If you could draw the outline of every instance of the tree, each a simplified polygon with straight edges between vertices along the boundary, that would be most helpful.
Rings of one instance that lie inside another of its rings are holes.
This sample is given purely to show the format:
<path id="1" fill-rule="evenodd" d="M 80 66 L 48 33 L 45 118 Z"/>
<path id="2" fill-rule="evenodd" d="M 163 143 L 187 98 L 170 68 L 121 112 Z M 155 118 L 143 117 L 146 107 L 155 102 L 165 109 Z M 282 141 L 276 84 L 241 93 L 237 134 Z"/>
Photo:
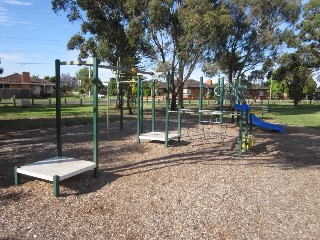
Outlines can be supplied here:
<path id="1" fill-rule="evenodd" d="M 70 91 L 75 90 L 78 88 L 78 83 L 75 77 L 73 77 L 68 73 L 66 74 L 62 73 L 60 79 L 61 77 L 61 91 L 65 93 Z"/>
<path id="2" fill-rule="evenodd" d="M 319 70 L 320 66 L 320 2 L 317 0 L 311 0 L 304 6 L 303 13 L 303 19 L 301 23 L 298 27 L 300 31 L 298 35 L 299 52 L 304 56 L 306 66 Z"/>
<path id="3" fill-rule="evenodd" d="M 87 67 L 85 67 L 76 72 L 76 78 L 80 83 L 80 92 L 83 93 L 88 94 L 90 90 L 91 93 L 93 82 L 93 78 L 89 76 L 93 76 L 93 71 L 92 71 Z"/>
<path id="4" fill-rule="evenodd" d="M 3 67 L 0 67 L 0 75 L 2 75 L 4 71 Z M 0 59 L 0 65 L 1 63 L 1 57 Z"/>
<path id="5" fill-rule="evenodd" d="M 306 85 L 303 90 L 303 93 L 308 96 L 313 96 L 314 92 L 315 93 L 317 89 L 317 83 L 312 79 L 314 78 L 310 77 L 307 82 Z"/>
<path id="6" fill-rule="evenodd" d="M 270 89 L 271 82 L 272 80 L 271 95 L 271 99 L 274 98 L 284 98 L 284 93 L 288 93 L 288 90 L 286 86 L 286 82 L 283 80 L 273 80 L 270 78 L 268 78 L 267 83 L 267 87 Z M 270 90 L 269 91 L 268 89 L 268 93 L 270 96 Z"/>
<path id="7" fill-rule="evenodd" d="M 242 74 L 254 70 L 260 64 L 270 58 L 272 59 L 276 56 L 278 47 L 280 46 L 286 33 L 298 19 L 301 7 L 300 0 L 269 0 L 265 1 L 253 0 L 227 0 L 226 3 L 231 15 L 231 26 L 226 30 L 227 38 L 224 44 L 212 46 L 214 55 L 209 60 L 209 65 L 215 65 L 207 68 L 216 70 L 207 73 L 215 75 L 220 71 L 228 77 L 229 84 L 233 82 L 233 78 L 239 79 Z"/>
<path id="8" fill-rule="evenodd" d="M 181 106 L 183 102 L 183 87 L 184 83 L 190 76 L 197 64 L 201 63 L 208 52 L 208 46 L 210 42 L 213 45 L 221 40 L 228 25 L 229 19 L 229 15 L 223 1 L 203 0 L 165 0 L 146 0 L 136 1 L 126 1 L 125 7 L 129 17 L 128 34 L 132 44 L 137 45 L 141 54 L 154 62 L 158 65 L 158 69 L 169 73 L 170 88 L 172 101 L 171 102 L 171 109 L 174 110 L 177 105 L 176 99 L 178 95 Z"/>
<path id="9" fill-rule="evenodd" d="M 228 12 L 221 0 L 202 0 L 143 0 L 139 1 L 135 0 L 113 1 L 109 0 L 99 1 L 53 0 L 52 3 L 54 11 L 67 11 L 70 21 L 81 21 L 81 32 L 72 37 L 68 44 L 68 49 L 80 49 L 80 58 L 85 58 L 89 56 L 95 56 L 115 66 L 120 56 L 122 67 L 136 66 L 142 56 L 148 59 L 153 63 L 167 63 L 170 74 L 170 85 L 172 97 L 172 108 L 176 108 L 176 98 L 179 91 L 182 100 L 183 84 L 190 76 L 195 67 L 203 58 L 206 52 L 208 43 L 216 42 L 224 32 L 224 27 L 228 22 Z"/>
<path id="10" fill-rule="evenodd" d="M 288 54 L 285 54 L 279 58 L 278 62 L 280 66 L 273 74 L 273 79 L 280 80 L 284 80 L 288 89 L 288 94 L 289 98 L 293 99 L 294 103 L 294 106 L 297 106 L 300 100 L 304 99 L 305 95 L 303 91 L 312 78 L 312 71 L 307 67 L 303 65 L 303 57 L 298 53 L 292 53 Z"/>
<path id="11" fill-rule="evenodd" d="M 44 79 L 50 82 L 55 84 L 56 82 L 56 77 L 55 76 L 49 77 L 51 76 L 45 76 Z"/>

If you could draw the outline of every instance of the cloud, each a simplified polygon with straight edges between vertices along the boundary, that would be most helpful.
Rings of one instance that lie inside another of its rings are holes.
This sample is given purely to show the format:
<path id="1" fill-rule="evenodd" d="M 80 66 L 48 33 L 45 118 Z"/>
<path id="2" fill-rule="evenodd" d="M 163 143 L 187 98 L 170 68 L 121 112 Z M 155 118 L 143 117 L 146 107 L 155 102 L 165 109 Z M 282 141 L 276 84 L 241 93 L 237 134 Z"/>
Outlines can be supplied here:
<path id="1" fill-rule="evenodd" d="M 4 53 L 5 52 L 0 52 L 1 60 L 3 64 L 7 62 L 13 62 L 17 61 L 22 60 L 26 57 L 25 56 L 23 53 L 18 52 L 10 54 Z"/>
<path id="2" fill-rule="evenodd" d="M 11 25 L 12 21 L 12 17 L 8 14 L 8 10 L 7 9 L 0 6 L 0 25 Z"/>
<path id="3" fill-rule="evenodd" d="M 32 22 L 24 20 L 21 20 L 17 15 L 13 14 L 6 8 L 0 5 L 0 25 L 8 26 L 12 26 L 17 24 L 30 25 L 32 24 Z"/>
<path id="4" fill-rule="evenodd" d="M 30 2 L 21 1 L 15 0 L 5 0 L 4 3 L 12 5 L 21 6 L 30 6 L 33 4 Z"/>

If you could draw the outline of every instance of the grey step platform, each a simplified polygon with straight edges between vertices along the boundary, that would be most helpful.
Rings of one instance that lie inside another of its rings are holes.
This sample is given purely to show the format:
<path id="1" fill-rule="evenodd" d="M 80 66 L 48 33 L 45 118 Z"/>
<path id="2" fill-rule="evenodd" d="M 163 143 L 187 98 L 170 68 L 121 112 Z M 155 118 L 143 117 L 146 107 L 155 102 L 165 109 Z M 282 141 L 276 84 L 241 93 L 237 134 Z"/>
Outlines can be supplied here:
<path id="1" fill-rule="evenodd" d="M 54 157 L 52 158 L 32 163 L 15 168 L 15 182 L 17 186 L 20 182 L 20 174 L 21 174 L 53 182 L 54 184 L 54 195 L 57 196 L 59 195 L 59 182 L 61 181 L 89 170 L 93 170 L 96 168 L 96 164 L 91 161 L 81 160 L 73 158 L 65 157 Z"/>
<path id="2" fill-rule="evenodd" d="M 165 141 L 165 133 L 163 132 L 150 132 L 148 133 L 144 133 L 139 136 L 139 139 L 142 140 L 160 141 Z M 168 140 L 174 139 L 178 139 L 180 137 L 179 134 L 168 134 Z"/>

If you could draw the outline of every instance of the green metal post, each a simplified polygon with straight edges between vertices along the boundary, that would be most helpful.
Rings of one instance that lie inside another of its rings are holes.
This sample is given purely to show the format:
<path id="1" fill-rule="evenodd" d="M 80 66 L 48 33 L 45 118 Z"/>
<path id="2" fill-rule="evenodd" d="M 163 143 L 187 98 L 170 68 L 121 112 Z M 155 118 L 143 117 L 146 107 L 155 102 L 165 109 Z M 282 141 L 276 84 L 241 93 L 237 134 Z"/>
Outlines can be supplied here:
<path id="1" fill-rule="evenodd" d="M 253 128 L 253 115 L 254 114 L 250 113 L 249 114 L 250 121 L 249 122 L 250 126 L 249 133 L 252 134 Z"/>
<path id="2" fill-rule="evenodd" d="M 200 88 L 199 103 L 199 123 L 201 123 L 202 119 L 202 114 L 201 112 L 203 108 L 203 77 L 200 77 Z"/>
<path id="3" fill-rule="evenodd" d="M 99 167 L 98 154 L 99 149 L 98 148 L 98 80 L 99 82 L 98 75 L 98 69 L 99 61 L 97 58 L 93 58 L 93 160 L 96 165 L 95 175 L 97 176 L 98 171 Z"/>
<path id="4" fill-rule="evenodd" d="M 141 121 L 140 112 L 141 108 L 140 103 L 141 97 L 140 97 L 141 81 L 140 76 L 138 76 L 137 79 L 138 80 L 137 87 L 137 143 L 140 144 L 140 139 L 139 137 L 141 133 Z"/>
<path id="5" fill-rule="evenodd" d="M 220 94 L 220 105 L 219 109 L 221 113 L 222 112 L 224 109 L 223 110 L 224 98 L 224 78 L 223 76 L 220 80 L 220 89 L 221 87 Z M 220 117 L 220 122 L 222 125 L 223 121 L 223 115 L 221 114 Z"/>
<path id="6" fill-rule="evenodd" d="M 168 147 L 168 143 L 169 127 L 169 72 L 166 79 L 166 112 L 165 129 L 165 147 Z"/>
<path id="7" fill-rule="evenodd" d="M 178 141 L 180 141 L 181 137 L 181 107 L 179 103 L 178 110 L 178 133 L 179 137 L 178 135 Z"/>
<path id="8" fill-rule="evenodd" d="M 153 80 L 152 83 L 152 132 L 156 131 L 155 130 L 155 80 Z"/>
<path id="9" fill-rule="evenodd" d="M 54 176 L 53 177 L 53 193 L 55 197 L 58 197 L 60 193 L 59 189 L 60 181 L 60 177 L 56 175 Z"/>
<path id="10" fill-rule="evenodd" d="M 141 113 L 140 111 L 141 117 L 141 132 L 143 132 L 143 124 L 144 120 L 143 116 L 144 118 L 144 112 L 143 114 L 144 108 L 144 94 L 143 87 L 143 83 L 141 83 L 141 90 L 140 88 L 141 94 L 140 92 L 141 100 Z M 142 81 L 142 78 L 141 79 Z"/>
<path id="11" fill-rule="evenodd" d="M 57 146 L 57 156 L 60 157 L 62 156 L 62 150 L 61 131 L 61 97 L 60 78 L 60 60 L 58 59 L 56 60 L 55 61 L 55 65 L 56 83 L 56 128 Z"/>
<path id="12" fill-rule="evenodd" d="M 123 87 L 120 81 L 119 91 L 120 97 L 120 129 L 122 132 L 123 128 Z"/>
<path id="13" fill-rule="evenodd" d="M 243 124 L 243 110 L 241 110 L 240 115 L 239 130 L 239 136 L 238 151 L 238 155 L 239 159 L 241 157 L 242 145 L 242 140 Z"/>
<path id="14" fill-rule="evenodd" d="M 248 125 L 249 121 L 249 110 L 247 109 L 245 113 L 245 144 L 244 149 L 245 153 L 247 151 L 248 137 L 248 129 L 249 123 Z"/>
<path id="15" fill-rule="evenodd" d="M 15 184 L 16 186 L 20 184 L 20 175 L 17 171 L 17 169 L 20 167 L 16 166 L 14 168 L 14 174 Z"/>
<path id="16" fill-rule="evenodd" d="M 237 93 L 235 82 L 233 82 L 232 85 L 232 93 L 233 97 L 231 98 L 232 100 L 231 104 L 230 102 L 232 108 L 230 109 L 233 111 L 235 111 L 234 104 L 235 106 L 236 100 L 236 93 L 237 95 L 236 91 Z M 234 117 L 234 115 L 232 115 L 232 123 L 233 123 L 235 122 Z M 237 124 L 238 126 L 238 121 Z M 238 120 L 238 117 L 237 118 Z"/>

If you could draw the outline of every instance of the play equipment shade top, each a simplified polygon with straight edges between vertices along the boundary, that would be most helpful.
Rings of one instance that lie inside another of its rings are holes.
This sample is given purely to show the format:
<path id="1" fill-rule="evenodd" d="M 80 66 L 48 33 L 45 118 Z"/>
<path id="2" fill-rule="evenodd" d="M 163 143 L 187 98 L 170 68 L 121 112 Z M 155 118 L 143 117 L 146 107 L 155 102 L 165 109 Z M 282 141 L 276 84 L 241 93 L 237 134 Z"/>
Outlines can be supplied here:
<path id="1" fill-rule="evenodd" d="M 54 176 L 59 176 L 61 181 L 62 180 L 66 179 L 89 170 L 93 170 L 96 166 L 95 162 L 90 161 L 80 160 L 72 158 L 66 157 L 55 157 L 41 161 L 36 162 L 19 167 L 17 170 L 18 173 L 38 178 L 50 181 L 53 181 Z"/>

